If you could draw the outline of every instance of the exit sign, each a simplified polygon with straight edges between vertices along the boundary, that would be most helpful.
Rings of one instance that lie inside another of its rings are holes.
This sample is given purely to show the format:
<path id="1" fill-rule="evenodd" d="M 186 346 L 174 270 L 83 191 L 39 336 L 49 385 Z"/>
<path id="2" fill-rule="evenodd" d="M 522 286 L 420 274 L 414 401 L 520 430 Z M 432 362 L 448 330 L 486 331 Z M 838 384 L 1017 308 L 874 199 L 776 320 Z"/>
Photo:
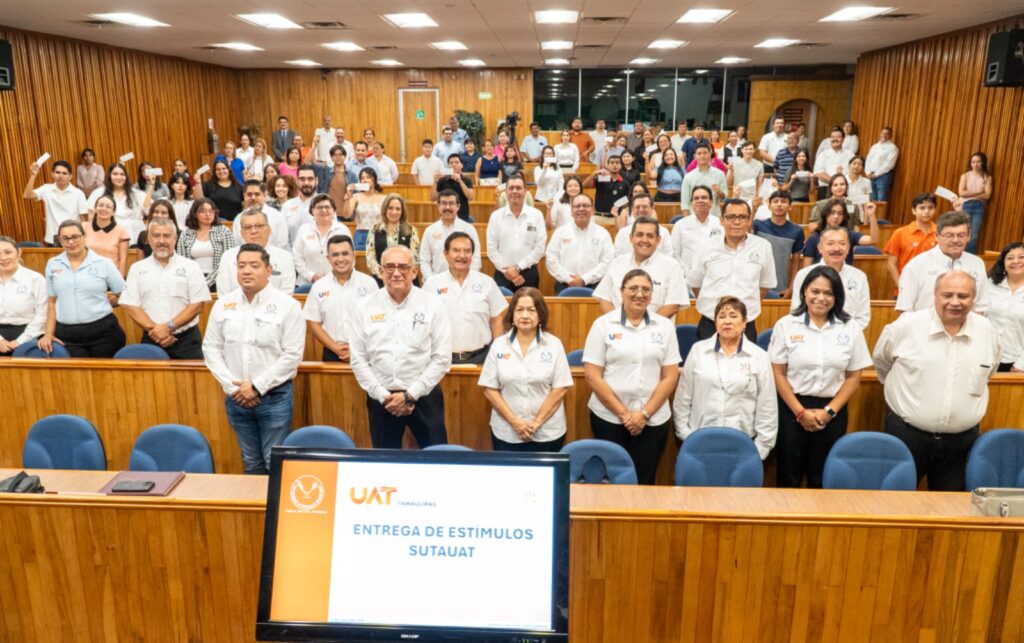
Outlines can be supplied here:
<path id="1" fill-rule="evenodd" d="M 493 97 L 491 92 L 485 92 L 481 91 L 483 92 L 479 92 L 478 96 L 480 100 L 489 100 Z"/>

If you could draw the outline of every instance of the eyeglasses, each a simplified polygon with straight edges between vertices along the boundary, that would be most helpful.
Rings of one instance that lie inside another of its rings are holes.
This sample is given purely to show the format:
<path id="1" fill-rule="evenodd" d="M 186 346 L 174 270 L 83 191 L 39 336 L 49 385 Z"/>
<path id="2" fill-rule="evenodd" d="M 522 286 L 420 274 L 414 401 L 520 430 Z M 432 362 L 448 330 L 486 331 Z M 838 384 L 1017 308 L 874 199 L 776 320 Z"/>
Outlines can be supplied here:
<path id="1" fill-rule="evenodd" d="M 412 270 L 412 266 L 407 264 L 392 264 L 384 264 L 382 267 L 383 272 L 388 273 L 400 272 L 400 273 L 404 274 L 408 273 Z"/>
<path id="2" fill-rule="evenodd" d="M 949 240 L 966 240 L 970 237 L 969 233 L 950 233 L 944 232 L 937 236 Z"/>
<path id="3" fill-rule="evenodd" d="M 722 219 L 727 222 L 744 222 L 749 220 L 751 216 L 747 215 L 727 214 L 729 215 L 723 215 Z"/>
<path id="4" fill-rule="evenodd" d="M 267 226 L 267 224 L 250 224 L 246 225 L 242 225 L 241 228 L 242 231 L 256 231 L 261 230 Z"/>
<path id="5" fill-rule="evenodd" d="M 623 288 L 624 292 L 631 294 L 631 295 L 636 294 L 648 295 L 652 294 L 653 290 L 651 287 L 635 286 L 631 286 L 629 287 Z"/>
<path id="6" fill-rule="evenodd" d="M 321 211 L 329 211 L 334 209 L 335 208 L 328 203 L 323 203 L 325 204 L 320 204 L 313 208 L 314 210 Z"/>
<path id="7" fill-rule="evenodd" d="M 589 203 L 582 203 L 580 204 L 574 204 L 572 205 L 572 209 L 577 210 L 585 210 L 590 208 L 591 207 Z"/>
<path id="8" fill-rule="evenodd" d="M 61 236 L 60 241 L 64 243 L 75 243 L 83 239 L 83 235 L 73 235 L 71 236 Z"/>

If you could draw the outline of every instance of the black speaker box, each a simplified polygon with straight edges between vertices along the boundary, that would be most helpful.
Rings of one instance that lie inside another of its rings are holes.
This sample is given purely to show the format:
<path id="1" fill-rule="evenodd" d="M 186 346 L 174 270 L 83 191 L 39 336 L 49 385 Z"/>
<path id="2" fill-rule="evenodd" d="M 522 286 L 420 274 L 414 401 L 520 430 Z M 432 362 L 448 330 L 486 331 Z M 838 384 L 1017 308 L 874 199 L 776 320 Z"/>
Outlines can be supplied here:
<path id="1" fill-rule="evenodd" d="M 15 85 L 13 54 L 12 46 L 10 42 L 5 40 L 0 40 L 0 91 L 7 90 L 13 90 Z"/>
<path id="2" fill-rule="evenodd" d="M 1024 86 L 1024 29 L 1015 29 L 994 34 L 990 37 L 984 75 L 984 85 L 991 87 L 1001 87 Z"/>

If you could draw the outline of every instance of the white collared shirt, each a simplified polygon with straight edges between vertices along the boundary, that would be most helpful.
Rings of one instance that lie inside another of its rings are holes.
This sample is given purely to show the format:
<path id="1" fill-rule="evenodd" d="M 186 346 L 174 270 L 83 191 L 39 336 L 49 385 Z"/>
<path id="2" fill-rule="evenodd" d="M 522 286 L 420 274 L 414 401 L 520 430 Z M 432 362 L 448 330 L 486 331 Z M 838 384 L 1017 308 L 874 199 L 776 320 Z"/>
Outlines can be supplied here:
<path id="1" fill-rule="evenodd" d="M 446 161 L 443 165 L 441 160 L 433 155 L 428 158 L 421 155 L 414 160 L 411 169 L 412 174 L 416 175 L 418 185 L 433 185 L 435 182 L 435 173 L 440 172 L 442 168 L 447 166 Z M 475 171 L 475 168 L 468 168 L 466 170 Z"/>
<path id="2" fill-rule="evenodd" d="M 904 314 L 884 328 L 875 346 L 873 358 L 879 380 L 883 382 L 885 400 L 890 409 L 910 425 L 920 430 L 937 433 L 960 433 L 978 424 L 986 412 L 988 400 L 988 379 L 998 368 L 1000 349 L 997 333 L 988 319 L 976 313 L 969 313 L 965 324 L 955 336 L 948 335 L 934 308 Z"/>
<path id="3" fill-rule="evenodd" d="M 458 330 L 452 336 L 452 351 L 458 353 L 474 351 L 490 344 L 493 338 L 492 334 L 491 319 L 499 316 L 508 308 L 508 304 L 493 278 L 480 272 L 470 270 L 461 286 L 449 271 L 433 275 L 424 283 L 423 290 L 438 297 L 442 301 L 452 329 Z"/>
<path id="4" fill-rule="evenodd" d="M 593 296 L 611 303 L 616 307 L 622 306 L 621 288 L 623 279 L 630 270 L 639 268 L 648 273 L 654 284 L 648 311 L 655 314 L 662 306 L 679 304 L 681 310 L 689 306 L 689 295 L 686 282 L 686 274 L 676 260 L 670 256 L 656 252 L 646 260 L 638 264 L 634 254 L 621 255 L 612 260 L 604 277 L 595 290 Z"/>
<path id="5" fill-rule="evenodd" d="M 270 285 L 286 294 L 291 294 L 295 291 L 296 279 L 294 263 L 291 252 L 285 250 L 269 244 L 265 249 L 269 254 L 272 271 Z M 221 258 L 217 273 L 216 282 L 217 292 L 219 297 L 240 288 L 237 278 L 237 258 L 241 246 L 236 246 L 225 251 Z"/>
<path id="6" fill-rule="evenodd" d="M 378 290 L 377 282 L 369 275 L 353 270 L 348 280 L 343 286 L 331 271 L 313 284 L 303 309 L 306 320 L 322 324 L 325 332 L 338 343 L 347 343 L 347 323 L 352 314 L 359 310 L 367 297 Z"/>
<path id="7" fill-rule="evenodd" d="M 775 444 L 778 427 L 778 410 L 773 373 L 767 353 L 754 343 L 743 337 L 737 351 L 729 357 L 721 351 L 717 335 L 695 343 L 682 370 L 673 403 L 676 436 L 685 441 L 695 430 L 711 427 L 727 427 L 741 430 L 753 439 L 763 461 Z"/>
<path id="8" fill-rule="evenodd" d="M 36 200 L 43 202 L 45 214 L 45 242 L 54 244 L 54 238 L 57 234 L 60 223 L 67 220 L 79 221 L 81 215 L 88 214 L 89 208 L 84 193 L 77 187 L 71 184 L 63 190 L 58 189 L 55 183 L 47 183 L 33 190 Z M 102 185 L 98 190 L 100 195 L 104 192 Z"/>
<path id="9" fill-rule="evenodd" d="M 824 398 L 833 398 L 843 384 L 847 372 L 858 371 L 873 365 L 861 327 L 854 320 L 829 322 L 820 328 L 810 321 L 807 314 L 796 316 L 791 314 L 783 317 L 775 324 L 769 349 L 769 356 L 772 364 L 787 364 L 787 378 L 795 394 Z"/>
<path id="10" fill-rule="evenodd" d="M 234 394 L 239 388 L 235 381 L 251 381 L 254 388 L 262 395 L 295 377 L 304 352 L 306 326 L 299 303 L 295 299 L 268 285 L 249 301 L 241 289 L 225 295 L 219 293 L 208 320 L 203 345 L 204 359 L 207 367 L 220 384 L 226 396 Z"/>
<path id="11" fill-rule="evenodd" d="M 377 164 L 378 180 L 379 185 L 386 186 L 392 185 L 396 183 L 399 177 L 399 172 L 396 163 L 390 157 L 385 154 L 379 159 L 375 159 Z"/>
<path id="12" fill-rule="evenodd" d="M 310 205 L 313 197 L 303 200 L 301 196 L 297 196 L 282 204 L 281 213 L 284 217 L 288 231 L 288 244 L 283 248 L 290 250 L 297 236 L 299 228 L 308 223 L 313 223 L 314 219 L 310 212 Z"/>
<path id="13" fill-rule="evenodd" d="M 677 221 L 673 226 L 671 233 L 671 242 L 674 254 L 686 273 L 690 270 L 694 256 L 699 248 L 710 240 L 724 236 L 724 230 L 719 218 L 710 214 L 705 221 L 701 222 L 695 214 L 690 214 Z"/>
<path id="14" fill-rule="evenodd" d="M 352 369 L 360 385 L 370 398 L 382 403 L 390 391 L 405 391 L 416 400 L 429 393 L 450 369 L 452 358 L 452 345 L 450 322 L 440 299 L 414 286 L 401 304 L 396 303 L 386 289 L 381 289 L 367 297 L 362 307 L 350 317 L 348 332 Z"/>
<path id="15" fill-rule="evenodd" d="M 317 274 L 322 276 L 331 273 L 331 268 L 327 255 L 327 244 L 330 238 L 337 235 L 351 238 L 351 234 L 347 226 L 333 219 L 327 233 L 321 235 L 315 222 L 311 224 L 307 223 L 300 228 L 291 249 L 294 266 L 297 274 L 299 284 L 307 284 L 312 282 L 312 277 Z"/>
<path id="16" fill-rule="evenodd" d="M 289 228 L 288 223 L 284 215 L 278 210 L 270 206 L 262 205 L 261 210 L 266 216 L 268 224 L 272 230 L 268 244 L 290 251 L 292 246 L 289 240 Z M 233 223 L 232 232 L 238 246 L 244 243 L 241 233 L 242 224 L 240 218 Z"/>
<path id="17" fill-rule="evenodd" d="M 471 271 L 479 271 L 482 264 L 481 254 L 482 250 L 477 232 L 474 225 L 456 217 L 451 226 L 446 226 L 442 220 L 435 221 L 424 230 L 419 249 L 419 268 L 424 280 L 448 270 L 448 264 L 444 254 L 444 243 L 453 232 L 464 232 L 471 237 L 474 249 L 470 267 Z"/>
<path id="18" fill-rule="evenodd" d="M 128 271 L 125 289 L 119 301 L 120 305 L 141 307 L 155 324 L 165 324 L 172 320 L 187 306 L 212 300 L 202 269 L 195 261 L 174 253 L 165 267 L 153 256 L 134 263 Z M 179 334 L 199 324 L 198 314 L 191 321 L 175 329 L 175 334 Z"/>
<path id="19" fill-rule="evenodd" d="M 899 153 L 898 147 L 891 141 L 880 141 L 871 146 L 865 162 L 865 172 L 869 174 L 873 173 L 879 176 L 887 173 L 893 170 L 896 164 Z"/>
<path id="20" fill-rule="evenodd" d="M 604 227 L 591 220 L 585 228 L 581 230 L 574 221 L 556 229 L 547 245 L 546 254 L 546 269 L 557 282 L 568 283 L 574 274 L 582 278 L 585 285 L 598 283 L 604 276 L 615 254 L 610 234 Z"/>
<path id="21" fill-rule="evenodd" d="M 514 414 L 528 422 L 537 417 L 544 401 L 553 389 L 573 387 L 573 381 L 563 345 L 557 337 L 549 333 L 539 331 L 524 355 L 516 336 L 517 332 L 513 331 L 494 339 L 484 363 L 478 383 L 481 387 L 498 390 Z M 567 429 L 564 401 L 549 419 L 542 425 L 534 436 L 534 441 L 545 442 L 554 440 L 564 435 Z M 496 409 L 491 409 L 490 426 L 494 435 L 505 442 L 518 443 L 524 442 L 507 421 Z"/>
<path id="22" fill-rule="evenodd" d="M 42 336 L 45 329 L 48 301 L 46 290 L 46 281 L 43 275 L 19 265 L 9 280 L 0 283 L 0 324 L 19 326 L 26 325 L 25 330 L 14 340 L 19 345 Z"/>
<path id="23" fill-rule="evenodd" d="M 819 153 L 816 158 L 813 170 L 815 174 L 824 173 L 831 176 L 837 173 L 841 173 L 845 175 L 848 171 L 849 161 L 853 158 L 853 154 L 847 150 L 842 148 L 837 151 L 830 146 Z"/>
<path id="24" fill-rule="evenodd" d="M 871 307 L 869 284 L 866 274 L 858 268 L 844 263 L 839 273 L 844 289 L 845 300 L 843 309 L 862 329 L 866 329 L 870 321 Z M 791 311 L 795 311 L 800 305 L 800 291 L 808 273 L 814 268 L 824 264 L 820 262 L 802 268 L 794 275 Z"/>
<path id="25" fill-rule="evenodd" d="M 631 242 L 631 236 L 633 221 L 633 217 L 631 216 L 627 219 L 627 224 L 618 230 L 615 235 L 614 246 L 615 252 L 617 256 L 629 255 L 633 253 L 633 248 Z M 664 225 L 659 225 L 659 237 L 658 252 L 672 257 L 674 256 L 671 238 L 671 233 Z"/>
<path id="26" fill-rule="evenodd" d="M 993 284 L 989 279 L 990 305 L 988 316 L 997 331 L 1002 350 L 1000 363 L 1012 363 L 1019 370 L 1024 370 L 1024 288 L 1020 288 L 1015 292 L 1011 291 L 1008 281 L 1004 278 L 1000 284 Z"/>
<path id="27" fill-rule="evenodd" d="M 964 251 L 956 261 L 943 254 L 938 245 L 912 258 L 900 274 L 898 295 L 895 308 L 900 311 L 916 311 L 934 308 L 934 289 L 936 279 L 941 275 L 954 269 L 968 273 L 975 279 L 976 291 L 973 311 L 983 315 L 987 313 L 989 306 L 988 279 L 984 261 L 977 256 Z"/>
<path id="28" fill-rule="evenodd" d="M 662 366 L 678 365 L 680 358 L 674 322 L 664 317 L 650 312 L 636 329 L 626 320 L 624 310 L 618 307 L 596 319 L 588 334 L 584 349 L 583 362 L 603 367 L 603 378 L 623 405 L 631 411 L 640 411 L 650 398 L 661 379 Z M 605 421 L 620 424 L 620 418 L 610 410 L 592 393 L 588 402 L 588 409 Z M 672 415 L 667 399 L 650 417 L 648 424 L 659 425 L 668 421 Z"/>
<path id="29" fill-rule="evenodd" d="M 579 168 L 580 161 L 579 149 L 573 142 L 567 143 L 559 143 L 553 147 L 557 163 L 563 172 L 574 172 Z"/>
<path id="30" fill-rule="evenodd" d="M 319 127 L 314 132 L 314 136 L 319 136 L 319 142 L 316 149 L 316 159 L 323 163 L 330 163 L 330 149 L 336 145 L 335 128 L 331 127 L 327 128 L 323 127 Z"/>
<path id="31" fill-rule="evenodd" d="M 776 288 L 777 280 L 772 248 L 769 242 L 749 233 L 735 251 L 726 245 L 724 235 L 701 245 L 694 257 L 687 276 L 690 288 L 699 288 L 696 306 L 701 315 L 713 320 L 715 307 L 723 296 L 733 296 L 738 298 L 746 305 L 748 322 L 756 319 L 761 311 L 761 299 L 760 288 Z"/>
<path id="32" fill-rule="evenodd" d="M 524 204 L 519 215 L 514 215 L 508 206 L 495 210 L 490 216 L 487 228 L 487 253 L 496 270 L 501 271 L 510 266 L 515 266 L 522 271 L 536 265 L 544 257 L 547 238 L 546 228 L 543 215 L 539 210 Z"/>
<path id="33" fill-rule="evenodd" d="M 762 151 L 766 152 L 774 158 L 783 149 L 787 147 L 787 134 L 784 132 L 777 135 L 773 130 L 763 135 L 759 142 L 758 149 Z"/>

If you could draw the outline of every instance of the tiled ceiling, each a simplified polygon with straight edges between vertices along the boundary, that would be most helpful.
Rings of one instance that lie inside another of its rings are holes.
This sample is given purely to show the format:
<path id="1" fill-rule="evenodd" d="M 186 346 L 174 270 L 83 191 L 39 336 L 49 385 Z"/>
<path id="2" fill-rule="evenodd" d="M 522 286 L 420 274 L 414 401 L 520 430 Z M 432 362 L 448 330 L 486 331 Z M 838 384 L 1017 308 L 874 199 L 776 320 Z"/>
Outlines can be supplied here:
<path id="1" fill-rule="evenodd" d="M 372 67 L 372 60 L 393 58 L 412 68 L 454 67 L 460 59 L 480 58 L 490 67 L 541 67 L 545 58 L 570 58 L 574 67 L 625 66 L 636 57 L 660 58 L 659 66 L 711 66 L 723 56 L 750 57 L 752 66 L 851 63 L 863 52 L 1024 13 L 1024 0 L 910 0 L 887 2 L 864 0 L 715 0 L 697 3 L 668 0 L 370 0 L 167 0 L 163 1 L 67 0 L 59 3 L 58 17 L 42 10 L 39 1 L 5 0 L 0 11 L 0 23 L 7 26 L 239 68 L 292 68 L 284 61 L 309 58 L 328 68 Z M 235 18 L 236 13 L 278 13 L 295 22 L 341 21 L 345 29 L 266 30 Z M 879 18 L 853 23 L 820 23 L 819 19 L 851 4 L 893 5 L 895 14 L 910 14 L 904 19 Z M 80 23 L 92 14 L 129 11 L 172 25 L 167 28 L 142 28 L 114 25 L 97 27 Z M 438 23 L 437 27 L 403 31 L 382 20 L 381 14 L 424 11 Z M 677 24 L 678 17 L 692 7 L 729 9 L 735 12 L 723 22 L 707 25 Z M 536 25 L 532 12 L 547 9 L 579 10 L 582 19 L 576 24 Z M 266 49 L 259 52 L 210 51 L 208 44 L 243 41 Z M 817 45 L 771 49 L 753 48 L 765 38 L 790 38 Z M 367 51 L 341 53 L 326 49 L 320 44 L 340 40 L 353 41 Z M 684 40 L 690 44 L 675 50 L 650 50 L 647 46 L 656 39 Z M 429 47 L 430 41 L 457 40 L 468 46 L 466 51 L 440 51 Z M 567 40 L 574 42 L 573 50 L 541 52 L 540 41 Z M 622 19 L 604 22 L 594 18 Z"/>

